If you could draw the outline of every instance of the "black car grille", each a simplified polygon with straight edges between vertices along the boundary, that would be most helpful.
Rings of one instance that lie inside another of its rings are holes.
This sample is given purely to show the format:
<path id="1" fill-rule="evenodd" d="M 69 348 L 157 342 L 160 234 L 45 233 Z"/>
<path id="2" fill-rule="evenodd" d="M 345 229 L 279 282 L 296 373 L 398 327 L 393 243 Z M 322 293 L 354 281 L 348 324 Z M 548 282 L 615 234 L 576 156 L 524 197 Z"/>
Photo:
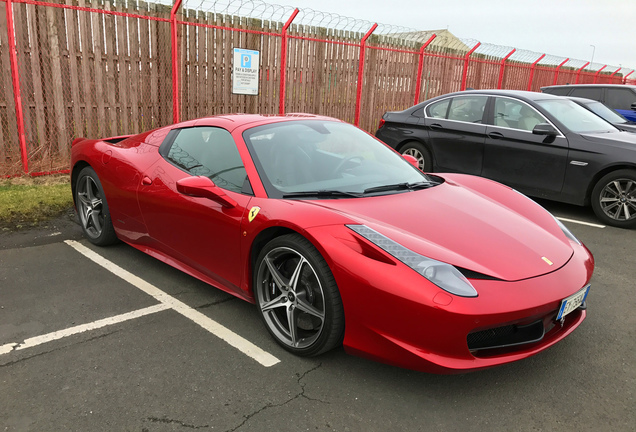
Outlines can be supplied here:
<path id="1" fill-rule="evenodd" d="M 468 334 L 467 338 L 468 346 L 471 351 L 486 349 L 500 348 L 529 343 L 536 342 L 542 339 L 545 333 L 543 320 L 538 320 L 534 322 L 526 325 L 509 325 L 478 331 Z"/>

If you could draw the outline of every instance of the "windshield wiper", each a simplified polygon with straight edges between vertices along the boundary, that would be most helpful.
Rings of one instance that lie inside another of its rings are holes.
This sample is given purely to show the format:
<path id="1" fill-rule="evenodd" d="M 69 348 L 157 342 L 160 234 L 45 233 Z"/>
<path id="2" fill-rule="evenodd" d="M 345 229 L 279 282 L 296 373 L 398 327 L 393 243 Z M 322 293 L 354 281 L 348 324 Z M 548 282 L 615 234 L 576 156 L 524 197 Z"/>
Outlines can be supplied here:
<path id="1" fill-rule="evenodd" d="M 427 181 L 422 181 L 420 182 L 406 183 L 401 183 L 386 185 L 379 186 L 368 188 L 364 190 L 363 194 L 366 194 L 378 192 L 392 191 L 407 190 L 414 190 L 426 188 L 436 185 L 438 183 Z"/>
<path id="2" fill-rule="evenodd" d="M 336 198 L 340 198 L 344 197 L 348 198 L 355 197 L 357 198 L 362 196 L 362 194 L 351 192 L 342 191 L 334 190 L 317 190 L 313 191 L 304 191 L 288 193 L 283 195 L 283 198 L 302 198 L 306 197 L 327 198 L 335 197 Z"/>

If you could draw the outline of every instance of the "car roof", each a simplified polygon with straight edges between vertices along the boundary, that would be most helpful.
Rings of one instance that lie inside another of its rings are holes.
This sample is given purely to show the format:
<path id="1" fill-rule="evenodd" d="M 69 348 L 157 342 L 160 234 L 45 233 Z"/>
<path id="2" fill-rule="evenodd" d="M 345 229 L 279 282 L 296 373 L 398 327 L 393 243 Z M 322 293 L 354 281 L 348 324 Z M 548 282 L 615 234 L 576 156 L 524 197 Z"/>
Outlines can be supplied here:
<path id="1" fill-rule="evenodd" d="M 613 87 L 622 88 L 627 88 L 636 89 L 636 85 L 626 84 L 566 84 L 564 85 L 554 85 L 541 87 L 541 89 L 552 88 L 559 88 L 588 87 L 592 88 L 593 87 L 600 87 L 609 88 Z"/>
<path id="2" fill-rule="evenodd" d="M 602 103 L 601 102 L 591 99 L 579 97 L 567 96 L 561 96 L 581 104 L 600 103 L 598 104 Z"/>
<path id="3" fill-rule="evenodd" d="M 433 99 L 439 99 L 445 97 L 452 97 L 471 94 L 498 96 L 509 96 L 524 100 L 533 100 L 558 99 L 562 98 L 559 96 L 543 93 L 519 90 L 509 90 L 487 89 L 485 90 L 470 90 L 451 93 L 439 96 Z"/>
<path id="4" fill-rule="evenodd" d="M 286 121 L 313 120 L 323 120 L 341 122 L 341 120 L 329 117 L 302 113 L 289 113 L 284 115 L 262 114 L 252 114 L 235 113 L 231 114 L 223 114 L 205 117 L 194 120 L 170 126 L 176 128 L 187 126 L 222 126 L 231 132 L 234 129 L 241 126 L 250 125 L 255 126 Z"/>

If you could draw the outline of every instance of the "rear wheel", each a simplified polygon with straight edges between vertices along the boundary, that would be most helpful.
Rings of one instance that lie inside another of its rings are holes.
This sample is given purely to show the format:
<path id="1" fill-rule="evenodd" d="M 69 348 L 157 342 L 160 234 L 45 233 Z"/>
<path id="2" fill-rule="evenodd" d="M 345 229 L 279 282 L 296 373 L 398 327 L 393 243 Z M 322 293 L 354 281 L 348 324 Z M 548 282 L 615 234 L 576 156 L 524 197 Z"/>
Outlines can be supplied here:
<path id="1" fill-rule="evenodd" d="M 98 245 L 103 246 L 115 243 L 117 239 L 110 216 L 108 206 L 100 180 L 94 170 L 90 167 L 85 167 L 79 173 L 75 187 L 75 202 L 82 228 L 84 234 L 91 243 Z"/>
<path id="2" fill-rule="evenodd" d="M 605 224 L 622 228 L 629 228 L 636 227 L 636 170 L 625 169 L 612 172 L 601 178 L 595 186 L 592 192 L 591 201 L 593 209 L 597 217 Z"/>
<path id="3" fill-rule="evenodd" d="M 414 157 L 418 162 L 418 167 L 421 171 L 426 172 L 431 172 L 433 167 L 432 161 L 433 163 L 432 157 L 428 149 L 422 144 L 414 141 L 410 141 L 405 144 L 401 147 L 400 152 L 404 155 L 409 155 Z"/>
<path id="4" fill-rule="evenodd" d="M 261 316 L 269 332 L 282 347 L 296 355 L 307 356 L 314 356 L 332 349 L 341 344 L 344 332 L 344 315 L 341 298 L 333 276 L 327 264 L 320 254 L 308 240 L 296 233 L 276 238 L 268 243 L 260 253 L 255 266 L 254 289 L 257 305 Z"/>

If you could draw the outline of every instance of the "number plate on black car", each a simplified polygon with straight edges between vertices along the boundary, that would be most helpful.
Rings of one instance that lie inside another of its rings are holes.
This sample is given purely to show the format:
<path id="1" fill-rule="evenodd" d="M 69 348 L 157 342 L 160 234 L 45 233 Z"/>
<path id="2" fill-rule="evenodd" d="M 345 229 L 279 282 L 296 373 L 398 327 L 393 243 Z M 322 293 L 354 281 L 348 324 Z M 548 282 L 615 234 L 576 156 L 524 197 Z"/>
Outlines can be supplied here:
<path id="1" fill-rule="evenodd" d="M 559 320 L 561 319 L 582 305 L 586 298 L 589 291 L 590 286 L 589 284 L 583 288 L 572 295 L 562 300 L 559 310 L 559 312 L 556 319 Z"/>

